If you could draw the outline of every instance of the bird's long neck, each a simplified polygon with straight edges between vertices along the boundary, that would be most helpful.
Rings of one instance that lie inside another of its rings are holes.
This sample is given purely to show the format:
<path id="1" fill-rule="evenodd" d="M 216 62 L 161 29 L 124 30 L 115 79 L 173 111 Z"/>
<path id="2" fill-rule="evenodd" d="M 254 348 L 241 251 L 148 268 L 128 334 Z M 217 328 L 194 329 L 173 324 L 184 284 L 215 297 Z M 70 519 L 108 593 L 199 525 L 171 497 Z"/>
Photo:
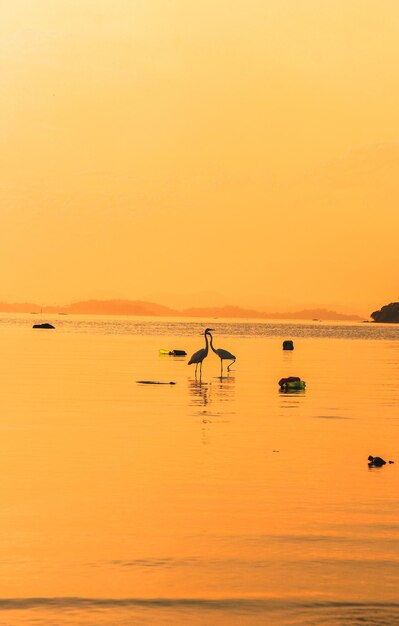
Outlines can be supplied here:
<path id="1" fill-rule="evenodd" d="M 205 331 L 205 336 L 206 346 L 205 348 L 206 352 L 206 356 L 208 353 L 209 349 L 208 336 L 208 335 Z"/>
<path id="2" fill-rule="evenodd" d="M 216 353 L 216 351 L 214 347 L 213 346 L 213 339 L 212 335 L 208 330 L 208 334 L 210 338 L 210 345 L 212 350 Z"/>

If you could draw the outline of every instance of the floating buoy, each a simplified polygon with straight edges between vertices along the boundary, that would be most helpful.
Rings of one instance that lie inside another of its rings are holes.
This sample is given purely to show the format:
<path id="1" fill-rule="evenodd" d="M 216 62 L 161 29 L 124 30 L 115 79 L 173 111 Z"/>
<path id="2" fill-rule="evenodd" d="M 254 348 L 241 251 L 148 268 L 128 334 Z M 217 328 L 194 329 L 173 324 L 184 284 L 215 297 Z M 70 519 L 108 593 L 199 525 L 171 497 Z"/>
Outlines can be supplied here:
<path id="1" fill-rule="evenodd" d="M 283 350 L 294 350 L 294 344 L 292 340 L 287 340 L 283 341 Z"/>

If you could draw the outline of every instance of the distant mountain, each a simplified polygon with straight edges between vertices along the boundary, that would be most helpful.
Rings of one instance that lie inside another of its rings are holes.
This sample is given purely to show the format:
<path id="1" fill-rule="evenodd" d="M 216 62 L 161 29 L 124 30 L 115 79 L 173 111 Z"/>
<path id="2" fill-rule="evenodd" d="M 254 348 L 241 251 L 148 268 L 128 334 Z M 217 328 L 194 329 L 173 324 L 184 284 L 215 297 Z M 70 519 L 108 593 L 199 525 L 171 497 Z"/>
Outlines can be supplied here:
<path id="1" fill-rule="evenodd" d="M 300 319 L 305 320 L 346 321 L 359 321 L 363 319 L 363 318 L 355 314 L 340 313 L 333 311 L 325 309 L 306 309 L 298 312 L 292 313 L 276 313 L 277 319 Z"/>
<path id="2" fill-rule="evenodd" d="M 184 309 L 181 314 L 190 317 L 214 317 L 237 318 L 264 318 L 268 316 L 268 314 L 255 310 L 242 308 L 237 306 L 226 305 L 222 307 L 199 307 Z"/>
<path id="3" fill-rule="evenodd" d="M 69 313 L 92 314 L 117 315 L 158 316 L 169 316 L 178 315 L 178 311 L 172 309 L 155 303 L 143 301 L 121 300 L 91 300 L 87 301 L 82 301 L 73 303 L 65 308 L 65 312 Z"/>
<path id="4" fill-rule="evenodd" d="M 382 307 L 381 309 L 376 311 L 371 314 L 371 318 L 376 322 L 385 323 L 399 323 L 399 302 L 394 302 L 389 304 Z"/>
<path id="5" fill-rule="evenodd" d="M 288 319 L 317 320 L 331 320 L 354 321 L 360 321 L 362 318 L 356 315 L 350 314 L 344 314 L 324 309 L 314 309 L 304 310 L 297 312 L 272 313 L 243 308 L 235 306 L 226 306 L 220 307 L 194 308 L 186 309 L 181 313 L 186 316 L 199 317 L 251 318 L 272 319 Z"/>
<path id="6" fill-rule="evenodd" d="M 125 300 L 90 300 L 75 302 L 69 305 L 63 306 L 52 305 L 44 306 L 34 303 L 10 303 L 0 302 L 0 312 L 29 313 L 61 313 L 117 315 L 160 316 L 179 315 L 178 311 L 167 307 L 150 302 Z"/>
<path id="7" fill-rule="evenodd" d="M 228 305 L 220 307 L 199 307 L 185 309 L 181 311 L 151 302 L 137 300 L 89 300 L 76 302 L 65 306 L 45 306 L 29 303 L 12 304 L 0 302 L 0 312 L 42 313 L 100 314 L 105 315 L 158 316 L 201 317 L 216 318 L 214 317 L 231 318 L 274 319 L 331 320 L 359 321 L 363 318 L 356 315 L 339 313 L 323 309 L 312 309 L 296 312 L 272 313 Z"/>

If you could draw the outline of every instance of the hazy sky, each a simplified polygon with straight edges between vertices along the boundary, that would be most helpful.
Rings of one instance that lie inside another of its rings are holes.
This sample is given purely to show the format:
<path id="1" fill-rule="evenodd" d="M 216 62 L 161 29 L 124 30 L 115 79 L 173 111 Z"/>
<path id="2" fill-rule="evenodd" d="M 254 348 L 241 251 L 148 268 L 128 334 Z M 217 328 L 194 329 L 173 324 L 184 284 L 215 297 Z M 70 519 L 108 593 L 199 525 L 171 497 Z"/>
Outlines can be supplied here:
<path id="1" fill-rule="evenodd" d="M 201 304 L 226 303 L 265 307 L 271 310 L 319 305 L 365 313 L 399 297 L 398 265 L 399 201 L 399 2 L 393 0 L 71 0 L 14 0 L 0 4 L 0 124 L 1 192 L 0 300 L 62 303 L 89 298 L 155 298 L 165 304 Z"/>

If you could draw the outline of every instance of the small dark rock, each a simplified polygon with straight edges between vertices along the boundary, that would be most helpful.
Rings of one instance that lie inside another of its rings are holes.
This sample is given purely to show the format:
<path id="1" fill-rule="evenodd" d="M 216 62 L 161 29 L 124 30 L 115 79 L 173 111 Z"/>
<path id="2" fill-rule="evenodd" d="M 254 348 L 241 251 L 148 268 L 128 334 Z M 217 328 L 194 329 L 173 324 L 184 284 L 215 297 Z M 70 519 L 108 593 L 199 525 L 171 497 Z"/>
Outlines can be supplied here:
<path id="1" fill-rule="evenodd" d="M 34 324 L 32 328 L 47 329 L 55 329 L 55 327 L 49 323 L 43 323 L 41 324 Z"/>
<path id="2" fill-rule="evenodd" d="M 292 340 L 287 340 L 283 341 L 283 350 L 294 350 L 294 345 Z"/>
<path id="3" fill-rule="evenodd" d="M 369 464 L 369 466 L 381 467 L 386 464 L 386 461 L 380 457 L 374 457 L 371 455 L 370 454 L 368 458 Z"/>

